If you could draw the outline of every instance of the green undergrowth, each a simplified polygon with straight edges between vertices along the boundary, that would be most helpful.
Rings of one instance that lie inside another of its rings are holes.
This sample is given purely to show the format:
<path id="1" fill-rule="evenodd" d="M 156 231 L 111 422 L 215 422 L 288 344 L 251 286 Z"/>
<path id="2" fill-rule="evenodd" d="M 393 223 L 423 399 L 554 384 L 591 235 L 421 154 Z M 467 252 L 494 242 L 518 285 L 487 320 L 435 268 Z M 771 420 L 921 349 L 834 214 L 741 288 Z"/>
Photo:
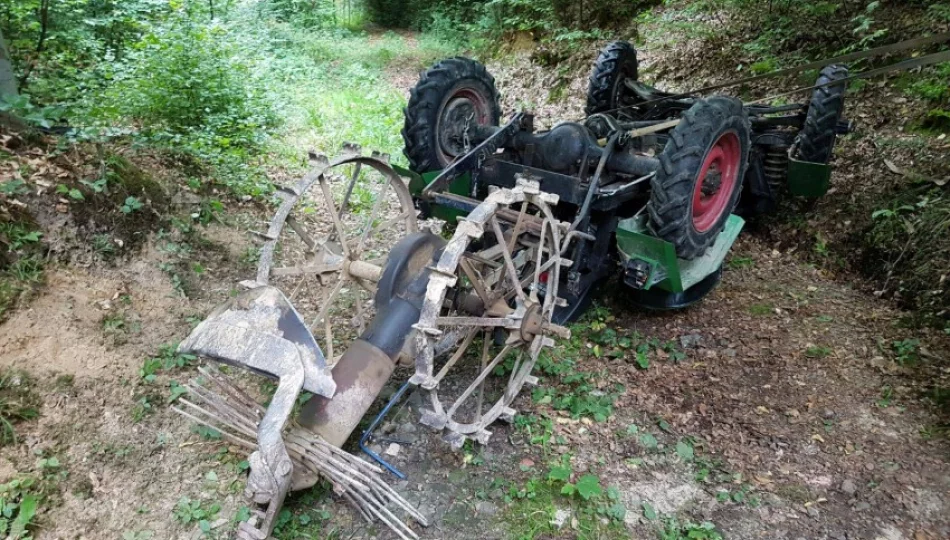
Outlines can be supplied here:
<path id="1" fill-rule="evenodd" d="M 272 188 L 267 172 L 275 168 L 304 166 L 308 149 L 335 155 L 344 140 L 396 156 L 401 149 L 400 131 L 405 95 L 389 81 L 389 71 L 413 74 L 440 58 L 459 54 L 459 47 L 427 34 L 405 37 L 392 32 L 362 32 L 350 8 L 342 11 L 328 2 L 301 3 L 264 0 L 220 4 L 188 1 L 166 4 L 135 0 L 122 7 L 78 0 L 70 13 L 51 7 L 53 41 L 40 56 L 30 49 L 42 37 L 37 13 L 26 0 L 15 0 L 9 18 L 0 22 L 9 41 L 14 64 L 21 79 L 21 96 L 0 103 L 0 109 L 45 127 L 68 124 L 72 128 L 62 140 L 65 145 L 86 142 L 133 144 L 164 148 L 188 155 L 209 167 L 205 181 L 224 186 L 234 195 L 255 197 L 268 194 Z M 82 186 L 66 186 L 65 197 L 86 191 Z"/>
<path id="2" fill-rule="evenodd" d="M 531 394 L 536 405 L 567 412 L 574 418 L 586 418 L 603 423 L 614 413 L 614 403 L 626 390 L 624 385 L 609 379 L 609 369 L 613 363 L 630 363 L 645 371 L 656 361 L 679 362 L 687 357 L 673 341 L 664 341 L 654 338 L 648 338 L 619 324 L 606 308 L 596 307 L 588 311 L 581 320 L 571 326 L 571 339 L 560 340 L 555 348 L 542 350 L 534 370 L 542 382 Z M 512 358 L 496 367 L 495 375 L 503 375 L 509 372 L 515 363 Z"/>
<path id="3" fill-rule="evenodd" d="M 590 473 L 580 474 L 573 471 L 569 455 L 564 455 L 557 461 L 552 463 L 545 473 L 527 470 L 533 474 L 522 483 L 496 479 L 491 486 L 505 491 L 504 499 L 505 507 L 503 519 L 511 539 L 526 540 L 549 537 L 568 530 L 575 539 L 620 539 L 630 537 L 623 521 L 627 511 L 621 500 L 621 495 L 617 487 L 605 485 L 598 475 Z"/>
<path id="4" fill-rule="evenodd" d="M 35 382 L 31 376 L 25 372 L 7 369 L 0 373 L 0 446 L 18 443 L 16 425 L 21 422 L 30 420 L 38 417 L 42 401 L 35 389 Z"/>
<path id="5" fill-rule="evenodd" d="M 415 74 L 442 58 L 458 53 L 455 49 L 425 35 L 412 42 L 392 32 L 376 35 L 337 29 L 316 32 L 282 24 L 269 29 L 270 39 L 288 42 L 287 48 L 269 64 L 280 69 L 280 84 L 274 91 L 286 123 L 281 139 L 283 154 L 287 162 L 299 161 L 310 148 L 334 157 L 345 141 L 360 144 L 366 152 L 373 150 L 390 154 L 396 161 L 401 161 L 402 140 L 400 135 L 406 96 L 387 79 L 387 70 L 400 70 L 404 73 Z"/>
<path id="6" fill-rule="evenodd" d="M 331 540 L 345 538 L 343 530 L 329 523 L 332 516 L 328 509 L 333 502 L 327 496 L 331 489 L 328 484 L 321 482 L 312 488 L 290 495 L 285 502 L 285 506 L 278 515 L 273 536 L 277 540 Z"/>
<path id="7" fill-rule="evenodd" d="M 897 191 L 887 206 L 874 211 L 869 227 L 861 233 L 858 241 L 866 247 L 864 262 L 881 282 L 886 293 L 897 295 L 903 303 L 920 312 L 920 316 L 938 324 L 943 320 L 945 326 L 948 319 L 947 310 L 950 306 L 950 288 L 945 286 L 946 274 L 950 259 L 950 198 L 944 188 L 931 187 L 928 182 Z"/>
<path id="8" fill-rule="evenodd" d="M 60 485 L 67 477 L 67 470 L 55 456 L 45 457 L 40 456 L 37 460 L 33 472 L 25 474 L 19 473 L 14 478 L 0 486 L 0 536 L 13 540 L 28 540 L 33 538 L 33 533 L 42 529 L 41 517 L 49 508 L 60 503 Z"/>
<path id="9" fill-rule="evenodd" d="M 31 297 L 43 283 L 46 261 L 44 255 L 45 247 L 42 241 L 43 232 L 25 215 L 23 219 L 16 219 L 0 223 L 0 321 L 4 320 L 17 305 Z M 1 189 L 16 188 L 14 179 L 0 184 Z"/>

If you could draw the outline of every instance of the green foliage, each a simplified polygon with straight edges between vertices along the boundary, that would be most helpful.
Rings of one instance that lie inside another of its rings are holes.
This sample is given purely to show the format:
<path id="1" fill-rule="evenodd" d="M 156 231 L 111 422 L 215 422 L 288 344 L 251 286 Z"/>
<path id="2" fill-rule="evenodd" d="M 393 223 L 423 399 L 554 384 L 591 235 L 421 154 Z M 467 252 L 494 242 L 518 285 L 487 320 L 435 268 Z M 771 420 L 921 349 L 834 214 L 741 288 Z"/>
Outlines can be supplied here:
<path id="1" fill-rule="evenodd" d="M 151 357 L 145 360 L 139 371 L 140 378 L 147 383 L 154 382 L 160 372 L 166 372 L 187 367 L 197 358 L 193 355 L 180 353 L 177 350 L 177 344 L 165 344 L 160 347 L 157 356 Z"/>
<path id="2" fill-rule="evenodd" d="M 40 497 L 33 491 L 35 480 L 29 476 L 24 478 L 15 479 L 5 484 L 0 484 L 0 532 L 3 537 L 14 539 L 23 539 L 30 538 L 29 532 L 35 525 L 33 521 L 37 511 Z"/>
<path id="3" fill-rule="evenodd" d="M 273 537 L 277 540 L 327 540 L 338 539 L 341 531 L 335 528 L 328 528 L 327 523 L 332 516 L 325 508 L 328 499 L 327 495 L 331 488 L 326 483 L 322 482 L 310 489 L 290 496 L 276 519 Z"/>
<path id="4" fill-rule="evenodd" d="M 113 94 L 114 106 L 126 115 L 147 125 L 156 138 L 193 135 L 205 144 L 224 147 L 254 144 L 256 129 L 264 124 L 264 119 L 248 97 L 248 90 L 242 82 L 247 76 L 245 67 L 231 60 L 232 53 L 223 43 L 223 32 L 220 28 L 198 25 L 179 14 L 168 27 L 156 29 L 137 44 L 125 71 L 116 73 L 116 84 Z"/>
<path id="5" fill-rule="evenodd" d="M 30 190 L 26 187 L 26 183 L 22 179 L 14 178 L 0 183 L 0 194 L 8 196 L 14 196 L 26 194 Z"/>
<path id="6" fill-rule="evenodd" d="M 50 128 L 63 113 L 63 109 L 59 107 L 48 106 L 44 107 L 34 105 L 29 94 L 24 93 L 16 96 L 4 96 L 0 101 L 0 112 L 4 112 L 20 118 L 29 124 L 45 128 Z"/>
<path id="7" fill-rule="evenodd" d="M 220 504 L 212 502 L 203 503 L 202 501 L 194 500 L 188 497 L 181 497 L 177 503 L 173 511 L 173 516 L 175 520 L 184 525 L 196 524 L 203 533 L 210 533 L 212 521 L 216 518 L 221 509 Z"/>
<path id="8" fill-rule="evenodd" d="M 0 446 L 18 443 L 14 426 L 19 422 L 33 419 L 39 416 L 39 410 L 43 400 L 35 392 L 33 379 L 26 372 L 8 370 L 0 373 Z"/>
<path id="9" fill-rule="evenodd" d="M 864 260 L 867 269 L 887 282 L 886 293 L 899 295 L 908 306 L 919 311 L 924 320 L 944 311 L 950 304 L 950 288 L 942 286 L 947 266 L 950 262 L 950 237 L 947 233 L 950 200 L 944 189 L 930 186 L 928 181 L 922 180 L 915 185 L 901 186 L 888 195 L 886 206 L 873 212 L 870 226 L 859 236 L 866 249 Z"/>
<path id="10" fill-rule="evenodd" d="M 711 522 L 703 522 L 698 524 L 690 521 L 680 522 L 674 517 L 663 518 L 662 527 L 657 530 L 657 537 L 661 540 L 722 540 L 724 537 L 715 527 Z"/>
<path id="11" fill-rule="evenodd" d="M 908 366 L 916 365 L 920 359 L 919 355 L 920 343 L 920 339 L 905 339 L 891 342 L 895 358 L 898 364 Z"/>
<path id="12" fill-rule="evenodd" d="M 658 4 L 662 0 L 636 0 L 618 3 L 607 0 L 591 0 L 581 3 L 564 0 L 482 0 L 474 3 L 457 0 L 438 0 L 434 2 L 418 0 L 366 0 L 364 5 L 368 19 L 385 27 L 408 27 L 432 32 L 458 44 L 471 38 L 492 40 L 505 34 L 516 32 L 531 32 L 537 36 L 549 38 L 553 42 L 573 42 L 605 39 L 615 34 L 604 31 L 623 27 L 640 13 Z"/>
<path id="13" fill-rule="evenodd" d="M 43 235 L 41 231 L 34 229 L 25 223 L 13 221 L 0 223 L 0 242 L 6 244 L 8 251 L 15 252 L 27 246 L 39 243 Z"/>
<path id="14" fill-rule="evenodd" d="M 563 455 L 558 463 L 552 466 L 544 480 L 537 477 L 530 478 L 523 485 L 509 484 L 505 500 L 507 509 L 505 515 L 511 538 L 534 538 L 557 532 L 551 522 L 557 509 L 571 508 L 579 538 L 627 538 L 623 524 L 626 508 L 620 500 L 620 491 L 612 485 L 604 489 L 598 476 L 590 473 L 583 474 L 572 484 L 571 479 L 574 474 L 570 464 L 570 455 Z"/>
<path id="15" fill-rule="evenodd" d="M 129 214 L 140 209 L 144 206 L 142 202 L 137 198 L 133 196 L 128 196 L 125 200 L 122 206 L 120 207 L 120 211 L 125 214 Z"/>
<path id="16" fill-rule="evenodd" d="M 32 538 L 32 533 L 37 526 L 33 519 L 41 512 L 41 506 L 58 493 L 60 483 L 66 478 L 67 472 L 56 457 L 39 457 L 33 474 L 20 476 L 4 484 L 0 484 L 0 536 L 7 539 L 15 540 L 19 539 L 27 540 Z"/>

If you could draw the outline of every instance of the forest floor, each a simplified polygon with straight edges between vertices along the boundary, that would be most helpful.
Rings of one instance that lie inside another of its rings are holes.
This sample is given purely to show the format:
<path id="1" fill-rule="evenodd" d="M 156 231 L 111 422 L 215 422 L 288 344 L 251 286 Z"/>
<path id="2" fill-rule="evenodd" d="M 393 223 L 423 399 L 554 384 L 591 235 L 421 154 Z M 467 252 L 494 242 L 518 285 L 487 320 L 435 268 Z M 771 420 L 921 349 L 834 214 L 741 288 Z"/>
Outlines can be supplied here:
<path id="1" fill-rule="evenodd" d="M 928 364 L 945 375 L 950 339 L 937 331 L 904 326 L 908 314 L 870 293 L 871 287 L 852 274 L 815 267 L 807 253 L 785 244 L 760 223 L 735 246 L 719 288 L 699 305 L 678 313 L 652 314 L 629 309 L 620 298 L 609 297 L 555 350 L 574 359 L 573 371 L 590 375 L 591 395 L 615 394 L 607 418 L 575 417 L 526 392 L 514 404 L 521 418 L 512 425 L 496 425 L 490 445 L 456 452 L 415 423 L 418 396 L 410 397 L 381 430 L 404 443 L 392 462 L 410 477 L 394 483 L 432 519 L 429 529 L 416 528 L 422 538 L 688 538 L 712 538 L 704 523 L 712 523 L 726 538 L 932 540 L 950 538 L 950 446 L 942 419 L 922 396 Z M 36 538 L 226 538 L 243 504 L 244 456 L 168 410 L 167 401 L 194 372 L 195 362 L 171 350 L 207 312 L 255 272 L 253 231 L 269 220 L 269 211 L 254 203 L 233 203 L 211 223 L 149 233 L 133 256 L 109 262 L 84 252 L 47 267 L 44 286 L 0 326 L 0 367 L 28 372 L 0 385 L 38 400 L 40 417 L 16 425 L 17 442 L 0 449 L 0 481 L 28 471 L 41 479 L 50 501 L 40 511 Z M 504 98 L 504 110 L 531 103 L 544 121 L 579 118 L 586 89 L 586 66 L 567 76 L 563 100 L 550 104 L 541 99 L 554 83 L 545 70 L 518 54 L 489 64 Z M 277 538 L 391 538 L 391 533 L 367 526 L 322 487 L 291 496 Z M 396 55 L 375 65 L 376 104 L 400 102 L 417 79 L 420 43 L 410 34 L 374 38 L 399 45 Z M 606 493 L 591 500 L 563 495 L 551 469 L 566 465 L 571 483 L 594 474 Z M 613 343 L 601 344 L 604 327 L 649 344 L 647 365 Z M 647 43 L 642 52 L 645 65 L 662 62 Z M 6 148 L 15 159 L 37 159 L 30 150 Z M 174 210 L 184 216 L 199 211 L 195 203 L 183 202 Z M 292 147 L 328 142 L 318 134 Z M 541 386 L 560 384 L 556 377 L 542 374 Z M 390 146 L 398 125 L 392 133 L 379 139 Z M 55 212 L 41 226 L 57 224 Z M 857 145 L 842 143 L 846 156 Z"/>

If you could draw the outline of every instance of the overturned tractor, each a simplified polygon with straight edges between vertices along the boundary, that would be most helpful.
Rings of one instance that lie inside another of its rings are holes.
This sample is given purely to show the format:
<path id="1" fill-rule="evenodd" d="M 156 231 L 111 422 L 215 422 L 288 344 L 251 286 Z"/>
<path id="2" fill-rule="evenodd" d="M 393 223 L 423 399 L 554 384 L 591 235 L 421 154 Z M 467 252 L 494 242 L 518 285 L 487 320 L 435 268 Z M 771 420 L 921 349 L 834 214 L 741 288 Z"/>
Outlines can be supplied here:
<path id="1" fill-rule="evenodd" d="M 842 117 L 846 69 L 835 65 L 824 69 L 808 103 L 775 107 L 750 104 L 725 96 L 701 97 L 663 93 L 638 81 L 636 52 L 628 43 L 616 42 L 604 48 L 591 76 L 586 118 L 538 132 L 531 113 L 517 112 L 503 126 L 495 82 L 480 63 L 464 58 L 447 59 L 423 73 L 408 102 L 403 133 L 409 170 L 392 166 L 385 155 L 364 156 L 356 146 L 334 161 L 311 155 L 314 167 L 298 184 L 280 189 L 283 200 L 267 230 L 256 232 L 263 240 L 257 276 L 242 283 L 247 290 L 211 314 L 181 345 L 182 350 L 278 379 L 278 387 L 266 411 L 217 370 L 208 370 L 193 384 L 183 412 L 252 450 L 248 494 L 261 509 L 239 528 L 242 538 L 267 538 L 286 494 L 325 477 L 366 519 L 383 521 L 404 539 L 416 536 L 397 513 L 425 524 L 425 518 L 379 479 L 379 467 L 340 450 L 400 364 L 415 367 L 408 383 L 425 397 L 419 420 L 457 448 L 469 439 L 488 443 L 494 422 L 513 420 L 515 399 L 526 385 L 538 384 L 531 372 L 542 351 L 570 333 L 564 325 L 581 315 L 600 285 L 613 279 L 623 284 L 633 305 L 649 309 L 678 309 L 700 300 L 720 282 L 724 259 L 744 224 L 740 215 L 769 211 L 784 194 L 818 196 L 828 188 L 829 161 L 836 137 L 849 129 Z M 303 390 L 314 394 L 294 417 L 295 403 Z"/>

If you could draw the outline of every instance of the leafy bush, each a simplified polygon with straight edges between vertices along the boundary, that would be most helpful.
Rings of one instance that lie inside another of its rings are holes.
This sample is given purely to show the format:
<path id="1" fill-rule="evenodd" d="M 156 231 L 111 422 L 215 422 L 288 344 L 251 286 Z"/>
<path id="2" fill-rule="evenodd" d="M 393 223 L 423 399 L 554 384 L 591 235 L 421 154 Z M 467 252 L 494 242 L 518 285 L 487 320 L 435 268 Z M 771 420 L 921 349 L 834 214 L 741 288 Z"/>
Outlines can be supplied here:
<path id="1" fill-rule="evenodd" d="M 262 114 L 262 102 L 244 82 L 247 77 L 245 66 L 232 60 L 230 51 L 222 44 L 220 28 L 195 24 L 182 16 L 175 23 L 148 34 L 129 56 L 129 61 L 116 72 L 117 83 L 110 94 L 115 112 L 141 122 L 147 133 L 156 139 L 187 143 L 200 149 L 213 148 L 250 147 L 259 142 L 259 132 L 268 120 L 265 108 Z"/>
<path id="2" fill-rule="evenodd" d="M 457 33 L 498 35 L 514 31 L 529 31 L 537 34 L 555 36 L 577 31 L 588 31 L 600 28 L 618 28 L 628 24 L 642 11 L 658 4 L 662 0 L 634 0 L 623 2 L 604 0 L 590 0 L 580 3 L 569 0 L 485 0 L 474 2 L 455 0 L 424 1 L 420 0 L 366 0 L 365 7 L 369 20 L 386 27 L 410 27 L 442 34 L 459 36 Z"/>
<path id="3" fill-rule="evenodd" d="M 903 187 L 888 207 L 873 212 L 871 226 L 863 233 L 862 243 L 868 247 L 864 257 L 868 268 L 875 268 L 884 279 L 887 292 L 895 292 L 910 307 L 920 310 L 924 314 L 941 314 L 947 319 L 947 308 L 950 304 L 950 290 L 944 284 L 950 253 L 950 200 L 942 188 L 926 188 L 926 184 L 909 187 Z"/>

